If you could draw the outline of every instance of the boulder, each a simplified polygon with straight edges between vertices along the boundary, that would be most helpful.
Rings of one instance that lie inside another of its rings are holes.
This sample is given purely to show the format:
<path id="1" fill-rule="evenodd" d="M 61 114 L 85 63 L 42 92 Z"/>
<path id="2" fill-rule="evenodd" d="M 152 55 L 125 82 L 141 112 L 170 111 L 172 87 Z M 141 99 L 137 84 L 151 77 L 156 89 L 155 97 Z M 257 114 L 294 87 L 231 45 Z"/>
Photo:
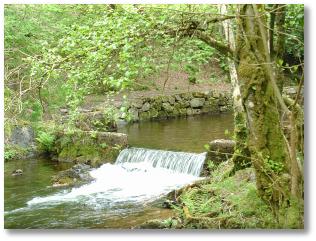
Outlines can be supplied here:
<path id="1" fill-rule="evenodd" d="M 193 97 L 192 93 L 183 93 L 180 95 L 182 99 L 187 100 L 189 100 L 193 98 Z"/>
<path id="2" fill-rule="evenodd" d="M 77 130 L 73 132 L 64 131 L 57 133 L 57 137 L 55 143 L 55 147 L 56 159 L 61 162 L 83 163 L 88 164 L 95 167 L 102 165 L 101 164 L 115 161 L 115 160 L 118 155 L 120 150 L 126 147 L 128 143 L 127 135 L 122 133 L 110 132 L 84 131 Z"/>
<path id="3" fill-rule="evenodd" d="M 186 113 L 188 116 L 193 115 L 193 110 L 191 108 L 187 108 L 186 111 Z"/>
<path id="4" fill-rule="evenodd" d="M 172 112 L 173 111 L 173 107 L 170 105 L 171 104 L 167 102 L 162 104 L 162 108 L 168 112 Z"/>
<path id="5" fill-rule="evenodd" d="M 175 97 L 171 96 L 168 97 L 168 102 L 172 105 L 176 104 L 175 103 Z"/>
<path id="6" fill-rule="evenodd" d="M 192 109 L 192 113 L 193 115 L 197 115 L 201 114 L 201 109 Z"/>
<path id="7" fill-rule="evenodd" d="M 143 104 L 143 100 L 139 98 L 137 99 L 132 100 L 131 108 L 132 107 L 134 107 L 139 109 L 142 108 Z"/>
<path id="8" fill-rule="evenodd" d="M 186 100 L 181 100 L 183 101 L 179 102 L 181 108 L 185 107 L 186 108 L 190 106 L 190 102 Z"/>
<path id="9" fill-rule="evenodd" d="M 80 113 L 78 118 L 76 119 L 75 124 L 77 128 L 86 131 L 98 130 L 99 131 L 115 131 L 117 130 L 117 126 L 115 121 L 110 119 L 105 115 L 103 111 L 94 111 L 92 112 L 84 112 Z"/>
<path id="10" fill-rule="evenodd" d="M 219 139 L 215 140 L 214 140 L 209 143 L 209 148 L 207 156 L 207 159 L 211 160 L 214 164 L 218 164 L 222 162 L 227 160 L 228 158 L 232 157 L 233 153 L 234 153 L 235 141 L 231 140 Z"/>
<path id="11" fill-rule="evenodd" d="M 167 227 L 165 223 L 164 224 L 163 220 L 158 219 L 155 219 L 147 221 L 140 225 L 134 228 L 139 229 L 166 229 Z"/>
<path id="12" fill-rule="evenodd" d="M 138 121 L 139 119 L 139 113 L 137 109 L 135 108 L 130 108 L 128 111 L 128 113 L 130 117 L 133 121 Z"/>
<path id="13" fill-rule="evenodd" d="M 94 179 L 89 173 L 90 169 L 89 165 L 82 164 L 78 164 L 76 165 L 75 165 L 69 169 L 60 172 L 52 177 L 53 186 L 57 187 L 58 186 L 64 186 L 84 184 L 88 183 L 94 180 Z"/>
<path id="14" fill-rule="evenodd" d="M 203 98 L 194 98 L 190 101 L 190 105 L 193 109 L 194 108 L 202 107 L 204 105 L 205 99 Z"/>
<path id="15" fill-rule="evenodd" d="M 205 96 L 206 95 L 202 92 L 194 92 L 192 93 L 193 97 L 198 98 L 204 98 Z"/>
<path id="16" fill-rule="evenodd" d="M 140 112 L 139 115 L 139 120 L 143 121 L 144 120 L 149 120 L 150 118 L 150 113 L 148 112 Z"/>
<path id="17" fill-rule="evenodd" d="M 141 110 L 141 111 L 146 112 L 144 111 L 149 111 L 151 107 L 151 105 L 147 102 L 145 102 L 142 107 Z"/>
<path id="18" fill-rule="evenodd" d="M 29 126 L 15 126 L 12 131 L 12 133 L 8 141 L 14 145 L 16 145 L 25 148 L 32 146 L 35 142 L 35 134 L 33 128 Z"/>
<path id="19" fill-rule="evenodd" d="M 227 106 L 220 106 L 219 109 L 220 112 L 225 112 L 229 110 L 229 107 Z"/>
<path id="20" fill-rule="evenodd" d="M 175 95 L 174 98 L 175 96 L 175 101 L 180 102 L 182 101 L 182 97 L 181 99 L 180 95 Z"/>

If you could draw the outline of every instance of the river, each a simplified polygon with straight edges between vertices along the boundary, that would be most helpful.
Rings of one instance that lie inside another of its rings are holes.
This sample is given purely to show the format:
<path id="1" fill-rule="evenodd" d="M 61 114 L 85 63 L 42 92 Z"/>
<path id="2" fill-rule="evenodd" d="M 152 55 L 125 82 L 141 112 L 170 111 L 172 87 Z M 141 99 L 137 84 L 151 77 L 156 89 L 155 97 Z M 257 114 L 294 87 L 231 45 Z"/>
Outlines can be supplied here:
<path id="1" fill-rule="evenodd" d="M 30 228 L 131 228 L 153 218 L 166 218 L 172 215 L 172 210 L 160 208 L 161 203 L 154 202 L 163 194 L 199 179 L 199 177 L 186 173 L 181 173 L 166 169 L 163 165 L 154 167 L 143 164 L 146 162 L 134 163 L 120 163 L 116 165 L 106 164 L 97 169 L 91 170 L 91 175 L 97 179 L 90 184 L 79 187 L 61 187 L 57 188 L 51 186 L 51 176 L 70 166 L 42 159 L 25 160 L 6 162 L 5 167 L 4 197 L 5 201 L 5 228 L 13 229 Z M 212 139 L 225 138 L 225 130 L 233 131 L 233 120 L 232 113 L 227 114 L 205 115 L 151 122 L 134 123 L 120 127 L 119 131 L 129 134 L 129 145 L 136 147 L 197 153 L 205 152 L 203 145 Z M 12 176 L 11 172 L 16 169 L 23 169 L 23 176 Z"/>

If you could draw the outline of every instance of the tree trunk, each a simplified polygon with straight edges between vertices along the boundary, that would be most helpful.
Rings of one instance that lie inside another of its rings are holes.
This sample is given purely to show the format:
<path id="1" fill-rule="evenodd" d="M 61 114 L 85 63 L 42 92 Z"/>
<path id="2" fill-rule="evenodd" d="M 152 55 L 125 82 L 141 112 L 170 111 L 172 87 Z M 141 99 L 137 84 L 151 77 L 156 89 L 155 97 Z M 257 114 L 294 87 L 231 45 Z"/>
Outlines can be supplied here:
<path id="1" fill-rule="evenodd" d="M 256 183 L 259 194 L 271 207 L 281 226 L 289 228 L 292 227 L 297 228 L 303 226 L 302 213 L 302 206 L 303 202 L 302 193 L 302 187 L 299 176 L 293 179 L 296 157 L 291 156 L 290 149 L 287 141 L 282 130 L 279 108 L 281 106 L 283 110 L 287 109 L 282 99 L 275 82 L 273 65 L 270 60 L 270 54 L 268 50 L 267 23 L 262 13 L 264 8 L 260 5 L 250 5 L 246 4 L 240 6 L 237 22 L 237 37 L 236 56 L 238 64 L 237 71 L 241 92 L 243 106 L 246 111 L 246 115 L 249 131 L 249 139 L 248 143 L 251 154 L 252 163 L 255 169 L 256 175 Z M 293 193 L 293 187 L 300 189 Z"/>
<path id="2" fill-rule="evenodd" d="M 250 153 L 247 143 L 248 135 L 248 131 L 245 112 L 242 102 L 240 91 L 239 83 L 236 68 L 233 59 L 227 58 L 230 76 L 233 92 L 233 97 L 234 119 L 234 133 L 236 144 L 233 157 L 234 167 L 232 173 L 239 170 L 251 166 Z M 233 27 L 231 19 L 226 20 L 222 21 L 225 37 L 228 44 L 229 48 L 235 51 L 235 40 L 233 32 Z M 221 15 L 227 15 L 227 8 L 225 4 L 219 6 Z"/>

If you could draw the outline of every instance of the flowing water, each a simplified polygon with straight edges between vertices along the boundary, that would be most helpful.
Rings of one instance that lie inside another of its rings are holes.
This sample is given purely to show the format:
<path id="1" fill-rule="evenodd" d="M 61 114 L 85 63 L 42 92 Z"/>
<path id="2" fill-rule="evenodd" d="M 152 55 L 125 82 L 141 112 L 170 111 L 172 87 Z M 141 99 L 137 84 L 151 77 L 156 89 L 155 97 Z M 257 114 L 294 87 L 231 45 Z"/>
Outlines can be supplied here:
<path id="1" fill-rule="evenodd" d="M 181 187 L 198 179 L 205 157 L 203 150 L 203 144 L 212 139 L 223 137 L 223 132 L 227 129 L 232 130 L 232 115 L 226 115 L 210 116 L 212 115 L 180 120 L 171 120 L 164 122 L 149 122 L 138 124 L 136 128 L 132 125 L 125 127 L 124 131 L 131 137 L 130 144 L 147 148 L 131 148 L 122 151 L 114 164 L 104 164 L 100 168 L 91 170 L 90 175 L 96 179 L 92 183 L 72 188 L 55 188 L 50 186 L 50 177 L 59 171 L 68 167 L 45 160 L 29 160 L 5 163 L 5 228 L 130 228 L 152 218 L 166 218 L 172 215 L 172 211 L 160 208 L 161 203 L 154 202 L 170 191 Z M 162 143 L 156 139 L 161 135 L 159 125 L 165 129 L 173 131 L 163 145 L 170 148 L 163 148 Z M 23 169 L 23 176 L 12 176 L 11 172 L 18 168 Z M 212 136 L 209 126 L 211 124 L 221 129 Z M 175 149 L 187 152 L 181 152 L 154 150 L 148 148 Z M 188 140 L 194 140 L 198 132 L 203 142 L 198 140 L 188 145 Z M 180 143 L 178 149 L 177 146 L 174 142 Z M 136 129 L 141 130 L 136 135 Z M 147 140 L 142 142 L 138 138 Z"/>

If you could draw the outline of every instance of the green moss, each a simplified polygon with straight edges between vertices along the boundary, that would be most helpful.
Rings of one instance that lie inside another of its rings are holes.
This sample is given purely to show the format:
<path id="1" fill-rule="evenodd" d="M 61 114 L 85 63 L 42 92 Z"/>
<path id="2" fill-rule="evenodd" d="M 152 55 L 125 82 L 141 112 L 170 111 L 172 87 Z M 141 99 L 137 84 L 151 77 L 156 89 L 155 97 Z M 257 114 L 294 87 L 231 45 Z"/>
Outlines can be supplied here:
<path id="1" fill-rule="evenodd" d="M 241 113 L 236 111 L 234 114 L 234 139 L 236 143 L 233 156 L 234 168 L 232 174 L 237 171 L 248 167 L 251 166 L 251 158 L 250 151 L 248 147 L 248 137 L 249 133 L 246 121 L 245 113 Z"/>
<path id="2" fill-rule="evenodd" d="M 112 146 L 109 144 L 104 145 L 104 140 L 97 138 L 99 136 L 91 137 L 90 131 L 86 133 L 78 131 L 70 134 L 65 134 L 59 137 L 56 143 L 56 150 L 58 161 L 69 162 L 84 163 L 96 167 L 106 162 L 111 162 L 115 160 L 121 149 L 121 146 Z"/>

